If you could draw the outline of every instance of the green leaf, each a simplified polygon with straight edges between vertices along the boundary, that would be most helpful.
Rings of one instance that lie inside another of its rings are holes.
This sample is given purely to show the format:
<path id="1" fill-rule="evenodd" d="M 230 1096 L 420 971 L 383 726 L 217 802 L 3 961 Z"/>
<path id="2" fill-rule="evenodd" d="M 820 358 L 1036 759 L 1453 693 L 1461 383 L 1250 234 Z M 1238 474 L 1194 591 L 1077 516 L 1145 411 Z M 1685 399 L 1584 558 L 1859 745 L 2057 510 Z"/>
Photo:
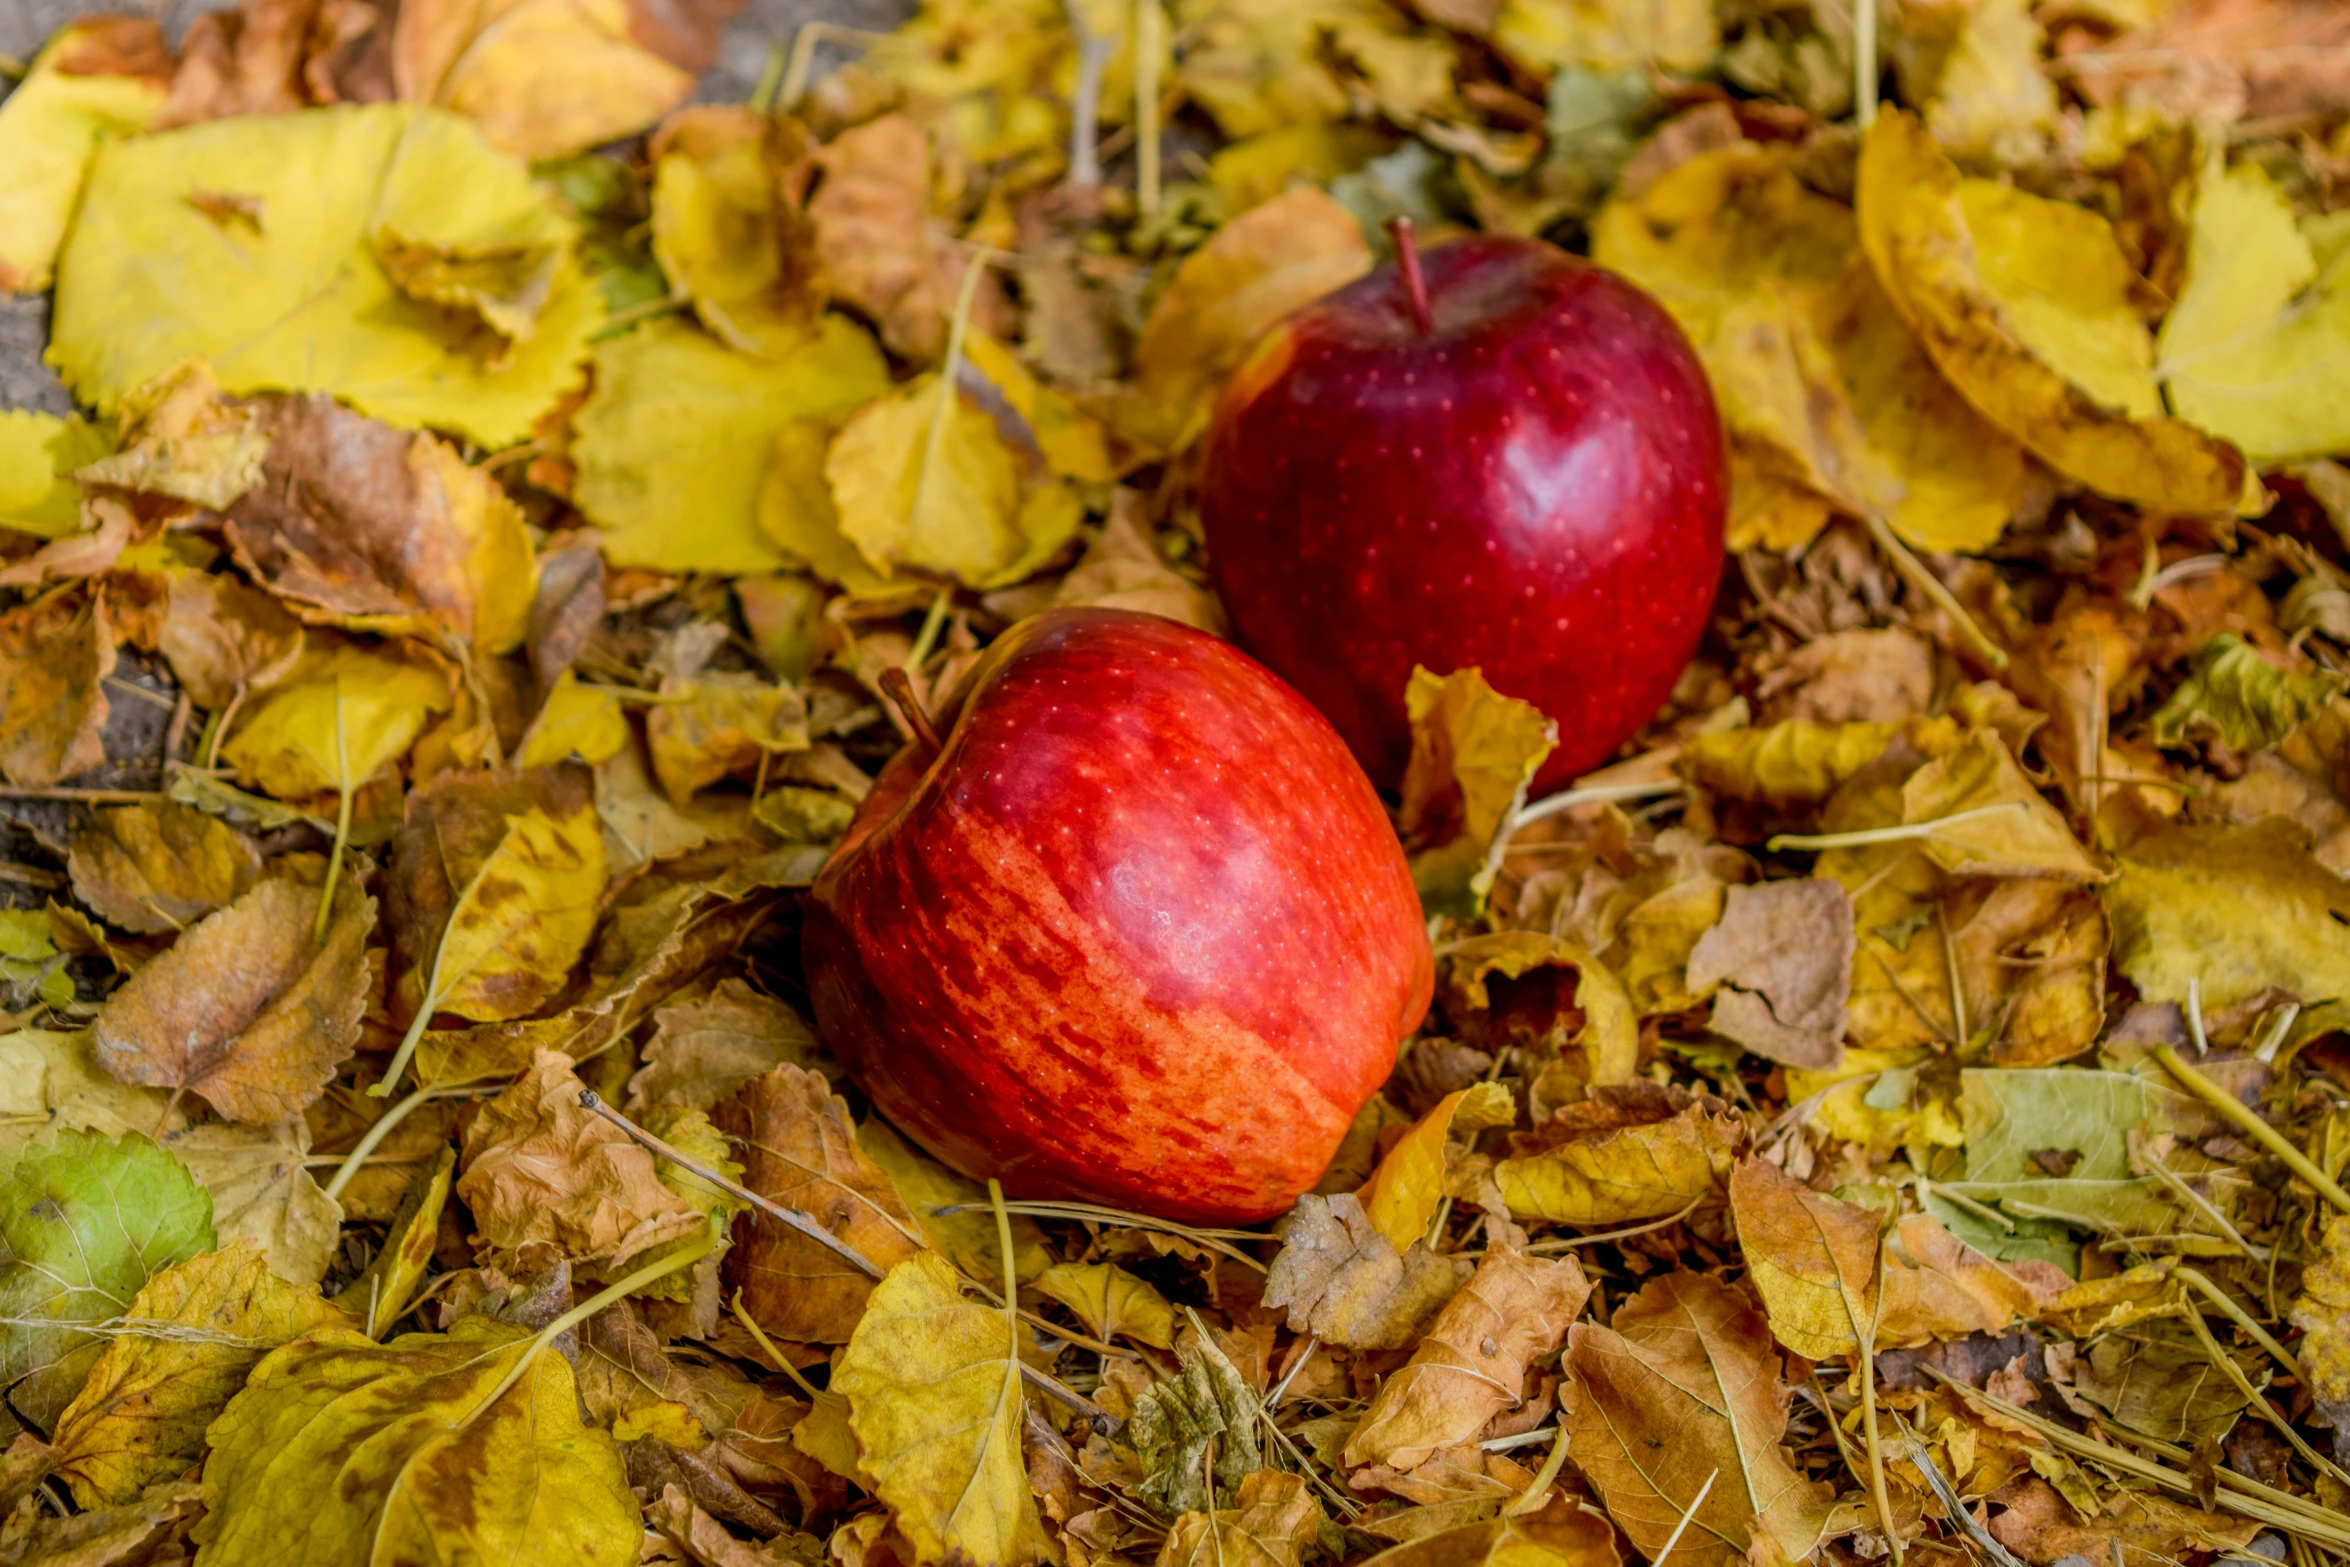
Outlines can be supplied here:
<path id="1" fill-rule="evenodd" d="M 2130 1175 L 2127 1134 L 2147 1122 L 2152 1107 L 2146 1082 L 2130 1073 L 2052 1068 L 2027 1070 L 1967 1070 L 1961 1074 L 1961 1114 L 1966 1133 L 1969 1182 L 2018 1180 L 2056 1173 L 2081 1181 L 2127 1179 Z M 2033 1162 L 2033 1155 L 2045 1152 L 2078 1154 L 2077 1162 L 2059 1173 Z"/>
<path id="2" fill-rule="evenodd" d="M 1126 1435 L 1147 1475 L 1134 1492 L 1170 1514 L 1210 1510 L 1214 1500 L 1203 1465 L 1213 1445 L 1215 1485 L 1231 1491 L 1265 1463 L 1256 1428 L 1260 1399 L 1210 1337 L 1198 1334 L 1178 1350 L 1179 1370 L 1137 1397 Z"/>
<path id="3" fill-rule="evenodd" d="M 2320 670 L 2297 674 L 2281 669 L 2234 633 L 2220 633 L 2202 644 L 2190 674 L 2151 719 L 2155 741 L 2164 746 L 2188 745 L 2196 731 L 2209 728 L 2234 750 L 2247 753 L 2279 743 L 2343 692 L 2344 680 Z"/>
<path id="4" fill-rule="evenodd" d="M 123 1315 L 153 1274 L 215 1247 L 210 1198 L 179 1163 L 147 1137 L 131 1135 L 112 1140 L 66 1130 L 49 1142 L 0 1153 L 0 1375 L 10 1405 L 25 1419 L 46 1430 L 76 1394 L 105 1341 L 82 1327 Z"/>

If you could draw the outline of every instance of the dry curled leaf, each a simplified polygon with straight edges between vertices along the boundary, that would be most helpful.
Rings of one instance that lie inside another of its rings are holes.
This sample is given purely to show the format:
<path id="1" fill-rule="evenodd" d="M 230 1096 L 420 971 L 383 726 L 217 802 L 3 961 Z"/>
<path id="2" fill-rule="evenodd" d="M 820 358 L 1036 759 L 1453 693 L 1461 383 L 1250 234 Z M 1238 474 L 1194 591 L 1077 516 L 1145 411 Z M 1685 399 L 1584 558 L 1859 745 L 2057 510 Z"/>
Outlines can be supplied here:
<path id="1" fill-rule="evenodd" d="M 114 641 L 103 602 L 67 588 L 0 613 L 0 776 L 17 785 L 44 787 L 105 760 L 102 731 L 110 710 L 103 682 L 115 667 Z"/>
<path id="2" fill-rule="evenodd" d="M 1841 1062 L 1855 946 L 1852 903 L 1844 888 L 1830 879 L 1810 878 L 1727 888 L 1723 918 L 1700 938 L 1688 957 L 1687 985 L 1697 995 L 1716 990 L 1710 1024 L 1714 1031 L 1771 1060 L 1811 1069 L 1832 1069 Z"/>
<path id="3" fill-rule="evenodd" d="M 707 996 L 660 1008 L 653 1013 L 655 1029 L 642 1054 L 643 1064 L 628 1082 L 629 1113 L 640 1114 L 647 1106 L 669 1104 L 709 1111 L 751 1079 L 785 1063 L 813 1070 L 825 1059 L 813 1029 L 792 1007 L 756 991 L 739 979 L 723 979 Z"/>
<path id="4" fill-rule="evenodd" d="M 1512 1155 L 1497 1164 L 1493 1176 L 1513 1216 L 1593 1227 L 1667 1217 L 1715 1194 L 1728 1174 L 1746 1130 L 1723 1100 L 1647 1083 L 1594 1087 L 1587 1101 L 1565 1105 L 1535 1130 L 1511 1136 Z"/>
<path id="5" fill-rule="evenodd" d="M 262 860 L 251 840 L 222 821 L 172 801 L 132 805 L 93 812 L 89 826 L 75 837 L 66 862 L 77 896 L 111 924 L 143 935 L 184 930 L 188 924 L 234 901 L 258 879 Z"/>
<path id="6" fill-rule="evenodd" d="M 1324 1517 L 1321 1506 L 1303 1478 L 1275 1469 L 1256 1470 L 1239 1484 L 1232 1508 L 1182 1514 L 1170 1527 L 1154 1567 L 1301 1567 L 1305 1554 L 1315 1546 Z"/>
<path id="7" fill-rule="evenodd" d="M 1267 1308 L 1286 1308 L 1292 1332 L 1312 1334 L 1325 1342 L 1360 1349 L 1402 1349 L 1414 1344 L 1434 1314 L 1462 1284 L 1461 1261 L 1432 1253 L 1416 1234 L 1402 1252 L 1372 1223 L 1356 1197 L 1347 1193 L 1325 1198 L 1311 1194 L 1301 1197 L 1283 1230 L 1283 1244 L 1268 1273 L 1262 1300 Z"/>

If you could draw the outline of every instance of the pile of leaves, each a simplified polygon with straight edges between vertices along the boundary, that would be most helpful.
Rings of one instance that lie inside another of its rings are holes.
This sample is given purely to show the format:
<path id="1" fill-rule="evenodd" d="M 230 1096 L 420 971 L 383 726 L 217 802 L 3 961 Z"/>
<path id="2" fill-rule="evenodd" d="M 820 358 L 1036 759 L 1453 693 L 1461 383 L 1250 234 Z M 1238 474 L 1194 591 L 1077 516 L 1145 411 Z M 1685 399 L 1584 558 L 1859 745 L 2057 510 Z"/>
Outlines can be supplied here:
<path id="1" fill-rule="evenodd" d="M 53 37 L 0 106 L 0 286 L 54 291 L 51 357 L 82 413 L 0 412 L 0 1559 L 36 1563 L 484 1561 L 1020 1567 L 1445 1567 L 1979 1560 L 2077 1566 L 2350 1556 L 2350 469 L 2350 20 L 2318 0 L 1276 0 L 929 0 L 886 38 L 808 28 L 745 104 L 686 104 L 728 7 L 625 0 L 249 0 L 170 45 L 148 21 L 91 16 Z M 1437 1005 L 1319 1186 L 1276 1226 L 1228 1232 L 990 1195 L 866 1113 L 805 1019 L 797 901 L 905 730 L 883 678 L 940 697 L 1003 628 L 1050 605 L 1120 604 L 1219 629 L 1200 554 L 1191 456 L 1220 377 L 1270 321 L 1373 266 L 1395 213 L 1423 229 L 1538 232 L 1618 268 L 1668 305 L 1710 369 L 1731 440 L 1733 556 L 1706 645 L 1658 721 L 1603 772 L 1529 806 L 1549 725 L 1464 670 L 1414 680 L 1415 758 L 1398 810 L 1439 955 Z"/>

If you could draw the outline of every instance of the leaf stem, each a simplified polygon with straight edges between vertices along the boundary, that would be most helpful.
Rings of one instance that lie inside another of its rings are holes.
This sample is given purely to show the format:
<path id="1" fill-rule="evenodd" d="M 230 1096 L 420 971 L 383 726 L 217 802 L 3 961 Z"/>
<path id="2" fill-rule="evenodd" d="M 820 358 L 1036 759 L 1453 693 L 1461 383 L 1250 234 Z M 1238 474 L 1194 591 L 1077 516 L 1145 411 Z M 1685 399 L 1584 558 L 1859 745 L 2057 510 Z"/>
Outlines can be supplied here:
<path id="1" fill-rule="evenodd" d="M 1885 552 L 1903 578 L 1951 620 L 1961 639 L 1969 644 L 1991 669 L 2004 669 L 2009 661 L 2006 652 L 1990 639 L 1945 584 L 1912 553 L 1882 518 L 1869 511 L 1863 515 L 1864 524 L 1881 550 Z M 1874 21 L 1873 5 L 1863 3 L 1862 14 Z"/>
<path id="2" fill-rule="evenodd" d="M 1876 0 L 1856 0 L 1854 48 L 1854 81 L 1855 117 L 1858 127 L 1865 131 L 1873 121 L 1878 105 L 1878 54 Z"/>
<path id="3" fill-rule="evenodd" d="M 2156 1045 L 2155 1058 L 2187 1089 L 2256 1140 L 2321 1197 L 2345 1214 L 2350 1216 L 2350 1195 L 2272 1126 L 2219 1085 L 2179 1057 L 2174 1047 L 2166 1043 Z"/>
<path id="4" fill-rule="evenodd" d="M 2004 801 L 1996 804 L 1973 808 L 1923 822 L 1821 835 L 1778 834 L 1770 838 L 1765 846 L 1771 853 L 1789 849 L 1819 851 L 1859 847 L 1931 838 L 1938 829 L 1962 822 L 2025 809 L 2023 801 Z"/>
<path id="5" fill-rule="evenodd" d="M 2258 1414 L 2281 1434 L 2307 1463 L 2346 1485 L 2350 1485 L 2350 1474 L 2317 1453 L 2253 1385 L 2241 1366 L 2218 1344 L 2199 1311 L 2190 1310 L 2187 1314 L 2188 1323 L 2210 1362 L 2217 1367 Z"/>
<path id="6" fill-rule="evenodd" d="M 369 1128 L 341 1163 L 322 1193 L 330 1200 L 337 1198 L 391 1132 L 415 1110 L 433 1099 L 461 1097 L 483 1091 L 476 1085 L 464 1084 L 422 1087 L 390 1107 Z"/>
<path id="7" fill-rule="evenodd" d="M 2295 1356 L 2255 1320 L 2211 1279 L 2192 1266 L 2181 1265 L 2174 1268 L 2172 1276 L 2203 1294 L 2298 1381 L 2306 1383 L 2308 1379 Z"/>

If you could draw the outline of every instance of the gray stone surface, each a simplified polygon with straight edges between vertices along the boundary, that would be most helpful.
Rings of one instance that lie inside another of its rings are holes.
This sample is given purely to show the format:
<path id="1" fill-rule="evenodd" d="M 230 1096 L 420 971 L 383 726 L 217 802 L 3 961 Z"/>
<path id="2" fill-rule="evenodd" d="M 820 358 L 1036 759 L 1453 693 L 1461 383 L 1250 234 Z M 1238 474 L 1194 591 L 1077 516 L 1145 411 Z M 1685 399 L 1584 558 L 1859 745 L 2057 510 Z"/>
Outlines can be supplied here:
<path id="1" fill-rule="evenodd" d="M 913 0 L 752 0 L 726 30 L 719 58 L 704 78 L 699 96 L 723 102 L 748 96 L 773 50 L 788 46 L 801 24 L 822 19 L 868 30 L 887 30 L 911 10 Z M 47 301 L 0 296 L 0 407 L 66 411 L 70 400 L 40 357 L 46 337 Z M 156 16 L 176 35 L 196 15 L 230 0 L 0 0 L 0 55 L 26 60 L 55 27 L 85 11 L 106 10 Z"/>

